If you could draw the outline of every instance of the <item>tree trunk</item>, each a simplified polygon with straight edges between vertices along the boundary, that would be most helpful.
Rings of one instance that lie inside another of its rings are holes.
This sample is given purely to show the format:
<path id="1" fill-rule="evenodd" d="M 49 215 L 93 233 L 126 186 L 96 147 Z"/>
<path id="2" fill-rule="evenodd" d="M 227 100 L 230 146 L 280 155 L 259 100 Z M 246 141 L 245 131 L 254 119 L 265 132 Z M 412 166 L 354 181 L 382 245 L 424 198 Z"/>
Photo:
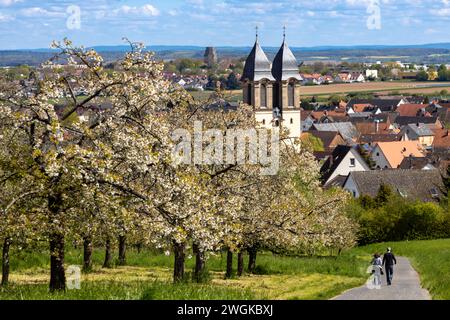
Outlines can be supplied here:
<path id="1" fill-rule="evenodd" d="M 122 235 L 120 235 L 119 238 L 119 260 L 118 264 L 121 266 L 127 265 L 126 264 L 126 236 Z"/>
<path id="2" fill-rule="evenodd" d="M 112 263 L 111 246 L 111 240 L 108 238 L 105 243 L 105 257 L 104 261 L 103 268 L 110 268 L 112 267 Z"/>
<path id="3" fill-rule="evenodd" d="M 51 252 L 50 267 L 51 274 L 50 277 L 50 291 L 62 290 L 63 292 L 66 288 L 66 281 L 64 265 L 64 235 L 58 232 L 54 232 L 50 237 L 50 254 Z"/>
<path id="4" fill-rule="evenodd" d="M 193 251 L 196 257 L 196 262 L 194 272 L 194 280 L 198 283 L 199 283 L 203 282 L 206 270 L 206 264 L 204 252 L 199 249 L 198 245 L 194 244 L 193 247 Z"/>
<path id="5" fill-rule="evenodd" d="M 2 275 L 1 286 L 7 286 L 9 281 L 10 262 L 9 253 L 10 247 L 12 240 L 8 237 L 4 239 L 2 254 Z"/>
<path id="6" fill-rule="evenodd" d="M 237 276 L 240 277 L 243 275 L 244 267 L 244 258 L 243 253 L 241 250 L 238 254 L 238 263 L 237 272 Z"/>
<path id="7" fill-rule="evenodd" d="M 256 262 L 257 250 L 255 246 L 248 249 L 249 258 L 248 269 L 249 274 L 250 273 L 253 273 L 256 267 Z"/>
<path id="8" fill-rule="evenodd" d="M 228 279 L 232 277 L 232 270 L 233 254 L 229 249 L 227 252 L 226 275 L 224 276 Z"/>
<path id="9" fill-rule="evenodd" d="M 174 283 L 177 283 L 183 281 L 184 277 L 185 251 L 185 243 L 180 243 L 174 242 L 173 246 L 174 252 L 174 272 L 173 277 Z"/>
<path id="10" fill-rule="evenodd" d="M 92 270 L 92 256 L 93 250 L 92 237 L 90 236 L 86 236 L 85 238 L 84 236 L 83 247 L 84 252 L 83 261 L 83 269 L 86 273 Z"/>
<path id="11" fill-rule="evenodd" d="M 61 193 L 52 194 L 48 199 L 48 208 L 50 212 L 50 222 L 52 226 L 52 230 L 49 237 L 50 257 L 50 281 L 49 288 L 51 292 L 56 291 L 65 291 L 66 287 L 66 281 L 64 265 L 64 251 L 65 243 L 64 234 L 59 230 L 64 228 L 61 224 L 61 211 L 63 204 L 63 198 Z"/>

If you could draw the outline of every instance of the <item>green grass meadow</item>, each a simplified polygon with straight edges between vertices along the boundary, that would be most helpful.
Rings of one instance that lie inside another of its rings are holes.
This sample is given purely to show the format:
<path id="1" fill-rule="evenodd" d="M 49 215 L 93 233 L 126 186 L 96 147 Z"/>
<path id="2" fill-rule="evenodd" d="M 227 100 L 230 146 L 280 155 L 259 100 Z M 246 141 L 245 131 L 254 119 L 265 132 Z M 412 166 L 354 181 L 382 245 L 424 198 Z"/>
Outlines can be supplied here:
<path id="1" fill-rule="evenodd" d="M 82 275 L 81 290 L 68 290 L 64 293 L 48 293 L 49 265 L 47 252 L 43 251 L 39 253 L 13 250 L 11 254 L 11 284 L 6 288 L 0 288 L 0 299 L 29 300 L 60 300 L 64 299 L 101 300 L 231 300 L 275 299 L 284 300 L 320 300 L 329 299 L 348 289 L 362 285 L 367 279 L 366 269 L 374 252 L 384 252 L 387 246 L 391 246 L 395 254 L 408 257 L 420 275 L 423 286 L 430 291 L 433 299 L 450 299 L 450 240 L 417 241 L 379 244 L 356 248 L 343 252 L 339 257 L 290 257 L 275 255 L 266 252 L 258 255 L 256 274 L 225 280 L 226 253 L 211 256 L 207 263 L 210 280 L 204 284 L 196 284 L 189 280 L 190 273 L 194 266 L 194 258 L 186 260 L 187 281 L 176 285 L 171 283 L 173 257 L 152 251 L 144 250 L 139 253 L 135 250 L 127 250 L 127 266 L 116 266 L 111 269 L 102 269 L 103 250 L 96 249 L 93 256 L 94 268 L 91 272 Z M 82 250 L 71 249 L 66 252 L 66 265 L 82 265 Z M 233 268 L 236 269 L 236 259 Z"/>

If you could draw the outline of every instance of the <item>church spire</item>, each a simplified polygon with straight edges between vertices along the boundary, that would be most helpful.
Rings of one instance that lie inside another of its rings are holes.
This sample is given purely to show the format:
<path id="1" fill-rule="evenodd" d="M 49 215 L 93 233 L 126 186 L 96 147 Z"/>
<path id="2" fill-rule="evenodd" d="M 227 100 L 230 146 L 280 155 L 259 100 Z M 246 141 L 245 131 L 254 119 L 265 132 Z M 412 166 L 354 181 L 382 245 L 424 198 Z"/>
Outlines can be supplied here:
<path id="1" fill-rule="evenodd" d="M 259 30 L 256 26 L 256 38 L 254 46 L 252 50 L 246 60 L 242 77 L 240 81 L 259 81 L 263 79 L 266 79 L 270 81 L 274 81 L 271 70 L 271 63 L 264 52 L 259 43 Z"/>
<path id="2" fill-rule="evenodd" d="M 294 55 L 288 46 L 286 42 L 286 25 L 283 28 L 283 42 L 273 62 L 272 73 L 274 77 L 277 81 L 283 81 L 291 79 L 301 80 L 298 67 L 298 63 Z"/>

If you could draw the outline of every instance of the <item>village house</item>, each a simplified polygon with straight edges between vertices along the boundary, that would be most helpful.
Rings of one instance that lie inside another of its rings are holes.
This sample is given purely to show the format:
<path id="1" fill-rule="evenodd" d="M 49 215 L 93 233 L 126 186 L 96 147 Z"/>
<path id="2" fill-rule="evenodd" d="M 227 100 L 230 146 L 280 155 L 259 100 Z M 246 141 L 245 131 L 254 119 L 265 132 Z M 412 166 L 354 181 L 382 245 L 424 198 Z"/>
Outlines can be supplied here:
<path id="1" fill-rule="evenodd" d="M 378 77 L 378 70 L 373 70 L 367 69 L 365 72 L 366 78 L 368 78 L 377 79 Z"/>
<path id="2" fill-rule="evenodd" d="M 329 131 L 311 131 L 309 132 L 305 132 L 302 134 L 302 138 L 306 138 L 307 140 L 308 136 L 310 136 L 314 137 L 320 140 L 323 146 L 323 151 L 328 153 L 331 154 L 335 148 L 339 145 L 343 145 L 345 144 L 345 140 L 344 139 L 339 132 Z"/>
<path id="3" fill-rule="evenodd" d="M 310 116 L 314 119 L 314 123 L 327 123 L 342 122 L 346 122 L 348 121 L 348 117 L 344 110 L 334 110 L 330 111 L 324 110 L 326 111 L 315 111 L 311 112 Z"/>
<path id="4" fill-rule="evenodd" d="M 363 134 L 359 137 L 358 142 L 359 144 L 364 145 L 368 148 L 370 148 L 375 145 L 379 142 L 387 142 L 400 141 L 402 137 L 398 134 Z"/>
<path id="5" fill-rule="evenodd" d="M 432 116 L 425 110 L 426 106 L 427 105 L 421 104 L 411 104 L 407 103 L 409 104 L 403 104 L 398 107 L 396 111 L 399 115 L 400 116 L 416 117 L 417 116 Z"/>
<path id="6" fill-rule="evenodd" d="M 350 73 L 339 73 L 334 79 L 335 82 L 348 83 L 350 83 L 352 78 Z"/>
<path id="7" fill-rule="evenodd" d="M 324 77 L 320 74 L 314 73 L 316 74 L 300 74 L 301 78 L 303 79 L 302 82 L 303 85 L 309 85 L 313 84 L 314 85 L 319 85 L 325 82 L 325 81 Z"/>
<path id="8" fill-rule="evenodd" d="M 358 137 L 360 135 L 354 125 L 350 122 L 337 122 L 335 123 L 322 123 L 318 124 L 318 123 L 313 124 L 313 125 L 310 131 L 330 131 L 339 132 L 344 139 L 345 139 L 346 143 L 354 143 Z"/>
<path id="9" fill-rule="evenodd" d="M 422 123 L 418 123 L 416 124 L 409 124 L 403 127 L 400 133 L 403 141 L 419 141 L 420 144 L 425 147 L 430 147 L 433 145 L 435 134 L 428 126 Z"/>
<path id="10" fill-rule="evenodd" d="M 413 117 L 405 116 L 397 116 L 394 120 L 394 124 L 397 128 L 401 129 L 405 126 L 406 126 L 410 124 L 417 124 L 417 123 L 426 125 L 427 126 L 432 130 L 436 129 L 440 129 L 443 127 L 441 121 L 437 118 L 439 117 L 423 117 L 417 116 Z"/>
<path id="11" fill-rule="evenodd" d="M 436 129 L 438 130 L 434 130 L 434 134 L 435 134 L 432 147 L 434 152 L 439 151 L 443 151 L 449 153 L 450 153 L 450 137 L 449 130 L 447 129 Z"/>
<path id="12" fill-rule="evenodd" d="M 426 112 L 432 116 L 435 117 L 437 116 L 440 121 L 445 123 L 450 124 L 450 104 L 448 103 L 435 102 L 426 107 Z"/>
<path id="13" fill-rule="evenodd" d="M 372 108 L 380 109 L 381 112 L 390 112 L 394 111 L 401 105 L 408 102 L 403 98 L 392 98 L 390 97 L 388 98 L 360 99 L 351 99 L 347 104 L 347 110 L 354 109 L 354 105 L 365 105 L 367 109 L 367 107 L 372 106 Z"/>
<path id="14" fill-rule="evenodd" d="M 352 72 L 342 72 L 337 75 L 334 79 L 335 82 L 348 83 L 352 83 L 357 82 L 361 83 L 366 81 L 364 74 L 362 72 L 358 72 L 354 71 Z"/>
<path id="15" fill-rule="evenodd" d="M 353 172 L 350 173 L 344 184 L 344 189 L 349 191 L 355 198 L 365 195 L 372 197 L 376 197 L 380 189 L 381 185 L 389 186 L 393 192 L 406 199 L 414 200 L 418 200 L 426 202 L 438 202 L 444 196 L 442 191 L 444 188 L 442 177 L 438 170 L 393 170 Z"/>
<path id="16" fill-rule="evenodd" d="M 436 163 L 433 161 L 428 157 L 415 157 L 411 156 L 409 157 L 405 157 L 398 169 L 404 169 L 425 170 L 435 170 L 437 169 L 435 165 Z"/>
<path id="17" fill-rule="evenodd" d="M 333 181 L 333 180 L 337 180 L 342 183 L 350 172 L 357 171 L 364 171 L 371 170 L 367 164 L 359 153 L 354 147 L 348 146 L 338 145 L 334 150 L 332 154 L 323 165 L 320 171 L 322 176 L 322 181 L 325 186 L 329 186 Z"/>
<path id="18" fill-rule="evenodd" d="M 397 169 L 405 157 L 413 156 L 418 157 L 425 157 L 422 147 L 418 141 L 397 141 L 393 142 L 381 142 L 377 143 L 371 153 L 371 158 L 375 163 L 376 169 Z"/>

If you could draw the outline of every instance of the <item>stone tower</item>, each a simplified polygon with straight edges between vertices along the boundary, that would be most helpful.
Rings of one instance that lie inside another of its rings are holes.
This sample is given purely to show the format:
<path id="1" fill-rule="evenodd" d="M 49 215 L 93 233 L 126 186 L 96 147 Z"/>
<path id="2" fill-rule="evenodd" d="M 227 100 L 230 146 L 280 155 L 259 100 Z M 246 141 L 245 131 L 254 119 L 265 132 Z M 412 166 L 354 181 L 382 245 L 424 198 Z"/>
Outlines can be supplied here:
<path id="1" fill-rule="evenodd" d="M 218 63 L 218 58 L 216 49 L 213 47 L 207 47 L 204 54 L 204 60 L 205 64 L 209 67 L 213 67 L 214 65 Z"/>
<path id="2" fill-rule="evenodd" d="M 245 103 L 254 106 L 256 119 L 264 126 L 268 128 L 280 126 L 284 127 L 288 129 L 292 138 L 299 138 L 301 134 L 300 91 L 300 81 L 301 79 L 298 68 L 298 62 L 286 43 L 285 36 L 282 44 L 272 64 L 268 59 L 260 45 L 257 37 L 255 44 L 245 63 L 243 75 L 241 79 L 243 86 L 243 98 Z"/>

